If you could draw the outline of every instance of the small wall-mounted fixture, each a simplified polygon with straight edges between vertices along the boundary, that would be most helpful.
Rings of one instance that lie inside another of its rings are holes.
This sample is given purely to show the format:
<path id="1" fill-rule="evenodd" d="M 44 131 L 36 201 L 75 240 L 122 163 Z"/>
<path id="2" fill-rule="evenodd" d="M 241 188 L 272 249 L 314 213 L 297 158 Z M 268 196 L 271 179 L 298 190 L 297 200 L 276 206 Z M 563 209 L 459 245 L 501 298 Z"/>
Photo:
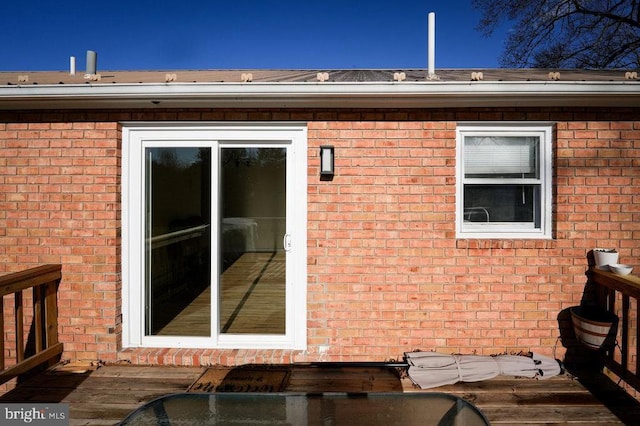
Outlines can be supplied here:
<path id="1" fill-rule="evenodd" d="M 334 176 L 334 155 L 335 151 L 333 146 L 324 145 L 320 147 L 320 180 L 332 180 Z"/>

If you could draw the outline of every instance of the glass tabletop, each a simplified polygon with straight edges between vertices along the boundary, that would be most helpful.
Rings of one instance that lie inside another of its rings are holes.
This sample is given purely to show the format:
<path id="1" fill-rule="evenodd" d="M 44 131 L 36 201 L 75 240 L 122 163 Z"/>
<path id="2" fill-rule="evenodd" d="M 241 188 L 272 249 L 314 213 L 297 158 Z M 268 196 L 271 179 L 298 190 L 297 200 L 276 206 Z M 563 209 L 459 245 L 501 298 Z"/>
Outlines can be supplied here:
<path id="1" fill-rule="evenodd" d="M 277 393 L 180 393 L 167 395 L 149 402 L 131 413 L 122 421 L 121 425 L 191 425 L 195 424 L 230 425 L 348 425 L 352 426 L 431 425 L 445 426 L 452 425 L 490 425 L 483 413 L 468 401 L 450 394 L 431 392 L 427 393 L 380 393 L 358 394 L 333 393 L 315 394 Z"/>

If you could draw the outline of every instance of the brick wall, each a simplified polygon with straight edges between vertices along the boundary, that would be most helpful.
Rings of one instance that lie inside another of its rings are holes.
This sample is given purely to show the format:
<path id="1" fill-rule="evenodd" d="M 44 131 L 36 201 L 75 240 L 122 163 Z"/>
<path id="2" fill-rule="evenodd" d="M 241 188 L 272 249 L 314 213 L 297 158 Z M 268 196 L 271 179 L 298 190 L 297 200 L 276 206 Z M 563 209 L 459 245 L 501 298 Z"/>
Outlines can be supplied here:
<path id="1" fill-rule="evenodd" d="M 118 342 L 120 297 L 119 249 L 120 217 L 119 191 L 120 185 L 120 147 L 117 122 L 96 122 L 59 120 L 43 120 L 35 116 L 33 123 L 28 119 L 18 121 L 0 120 L 0 272 L 11 272 L 46 263 L 63 264 L 63 279 L 59 291 L 59 333 L 65 347 L 66 356 L 81 359 L 95 359 L 98 354 L 114 360 Z M 12 311 L 12 300 L 5 300 L 8 316 Z"/>
<path id="2" fill-rule="evenodd" d="M 596 114 L 524 112 L 515 113 L 464 112 L 455 115 L 453 120 L 317 122 L 310 124 L 310 147 L 329 142 L 336 146 L 336 179 L 310 185 L 310 319 L 317 327 L 310 329 L 310 342 L 330 347 L 329 352 L 343 359 L 362 359 L 398 356 L 410 349 L 488 353 L 528 351 L 563 354 L 558 323 L 567 308 L 579 304 L 584 296 L 588 251 L 595 247 L 618 247 L 621 261 L 633 264 L 640 254 L 640 214 L 640 121 L 612 122 Z M 554 142 L 554 239 L 550 241 L 512 240 L 455 240 L 455 120 L 482 120 L 485 115 L 492 119 L 549 120 L 556 122 L 557 136 Z"/>
<path id="3" fill-rule="evenodd" d="M 60 330 L 66 358 L 114 360 L 171 364 L 238 364 L 248 362 L 284 362 L 314 360 L 383 360 L 402 357 L 403 352 L 415 349 L 487 354 L 530 350 L 562 357 L 565 349 L 559 340 L 559 317 L 584 297 L 588 251 L 595 247 L 618 247 L 621 262 L 635 264 L 640 255 L 640 115 L 639 109 L 506 109 L 355 111 L 231 110 L 0 113 L 0 272 L 8 272 L 43 263 L 63 263 L 63 281 L 60 288 Z M 140 349 L 120 352 L 120 137 L 119 120 L 304 121 L 309 125 L 308 240 L 308 346 L 307 352 Z M 553 240 L 455 240 L 455 130 L 457 121 L 525 120 L 554 122 L 557 128 L 554 143 Z M 317 148 L 324 143 L 336 146 L 336 175 L 333 181 L 319 181 Z"/>

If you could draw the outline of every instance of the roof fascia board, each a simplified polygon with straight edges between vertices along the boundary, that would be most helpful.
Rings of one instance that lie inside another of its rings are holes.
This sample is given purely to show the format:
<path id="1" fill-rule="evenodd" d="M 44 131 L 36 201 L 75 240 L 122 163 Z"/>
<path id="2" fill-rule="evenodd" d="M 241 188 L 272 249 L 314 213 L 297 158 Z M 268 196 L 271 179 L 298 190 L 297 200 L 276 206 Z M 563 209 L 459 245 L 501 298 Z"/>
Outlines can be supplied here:
<path id="1" fill-rule="evenodd" d="M 451 107 L 475 106 L 480 107 L 503 106 L 640 106 L 640 88 L 637 82 L 544 82 L 420 82 L 386 83 L 342 83 L 338 82 L 306 83 L 166 83 L 55 85 L 25 85 L 0 87 L 0 109 L 95 108 L 131 108 L 226 107 L 297 107 L 301 108 L 328 107 L 370 108 Z"/>

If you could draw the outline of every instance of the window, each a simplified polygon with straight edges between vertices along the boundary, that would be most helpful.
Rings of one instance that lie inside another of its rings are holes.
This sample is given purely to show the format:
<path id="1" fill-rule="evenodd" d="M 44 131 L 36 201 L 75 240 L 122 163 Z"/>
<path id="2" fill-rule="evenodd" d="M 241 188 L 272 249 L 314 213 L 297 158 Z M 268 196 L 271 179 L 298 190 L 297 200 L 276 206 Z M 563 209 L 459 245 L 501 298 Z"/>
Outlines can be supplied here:
<path id="1" fill-rule="evenodd" d="M 305 126 L 197 124 L 132 124 L 123 126 L 123 346 L 255 349 L 306 349 L 306 210 L 307 142 Z"/>
<path id="2" fill-rule="evenodd" d="M 526 124 L 482 124 L 461 124 L 457 129 L 457 238 L 551 238 L 551 126 Z"/>

